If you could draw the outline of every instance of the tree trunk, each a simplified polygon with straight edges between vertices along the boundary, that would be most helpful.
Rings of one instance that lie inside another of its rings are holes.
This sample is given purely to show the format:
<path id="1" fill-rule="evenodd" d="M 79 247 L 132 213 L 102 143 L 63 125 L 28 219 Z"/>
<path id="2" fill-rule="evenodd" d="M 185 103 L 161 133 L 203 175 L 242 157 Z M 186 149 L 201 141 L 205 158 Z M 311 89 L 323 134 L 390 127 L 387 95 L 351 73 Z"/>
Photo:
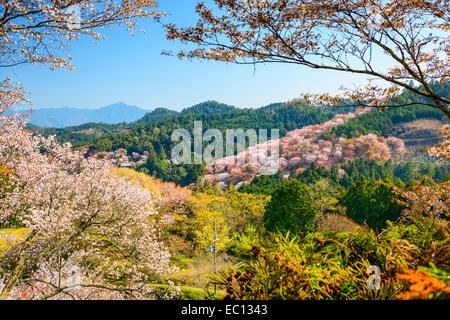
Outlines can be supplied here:
<path id="1" fill-rule="evenodd" d="M 17 265 L 14 269 L 12 273 L 2 291 L 0 295 L 0 300 L 7 300 L 10 294 L 14 287 L 17 283 L 21 276 L 25 268 L 25 261 L 24 259 L 20 259 L 18 264 Z"/>

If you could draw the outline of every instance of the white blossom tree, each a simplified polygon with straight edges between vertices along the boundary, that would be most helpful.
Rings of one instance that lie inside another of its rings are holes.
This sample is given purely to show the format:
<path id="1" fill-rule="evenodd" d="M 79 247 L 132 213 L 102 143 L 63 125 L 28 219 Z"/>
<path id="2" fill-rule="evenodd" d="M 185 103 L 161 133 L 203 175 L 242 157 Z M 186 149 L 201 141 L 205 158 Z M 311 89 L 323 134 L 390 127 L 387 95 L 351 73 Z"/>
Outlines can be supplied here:
<path id="1" fill-rule="evenodd" d="M 113 171 L 109 162 L 85 157 L 82 151 L 73 151 L 70 144 L 59 145 L 53 137 L 45 138 L 24 129 L 25 120 L 16 116 L 0 116 L 0 167 L 9 168 L 9 179 L 14 182 L 14 189 L 2 195 L 0 222 L 13 218 L 26 231 L 21 239 L 10 240 L 10 246 L 0 254 L 0 299 L 22 298 L 33 299 L 64 298 L 82 299 L 95 298 L 153 298 L 155 293 L 149 283 L 156 278 L 167 274 L 173 270 L 169 265 L 170 253 L 159 239 L 160 230 L 155 227 L 151 216 L 155 212 L 153 195 L 135 183 L 118 177 Z"/>
<path id="2" fill-rule="evenodd" d="M 25 63 L 41 63 L 46 64 L 53 68 L 71 66 L 69 53 L 70 41 L 78 39 L 82 35 L 98 40 L 104 37 L 97 31 L 104 27 L 111 27 L 124 24 L 130 32 L 134 30 L 140 19 L 149 18 L 156 19 L 163 14 L 156 11 L 158 5 L 156 1 L 147 0 L 33 0 L 0 0 L 0 67 L 9 67 Z"/>
<path id="3" fill-rule="evenodd" d="M 53 137 L 45 138 L 25 129 L 27 117 L 16 114 L 6 115 L 6 111 L 27 100 L 21 87 L 8 78 L 0 82 L 0 182 L 7 182 L 0 184 L 0 223 L 11 220 L 24 231 L 14 237 L 0 229 L 0 243 L 6 243 L 6 248 L 0 247 L 0 299 L 55 299 L 154 298 L 158 296 L 150 284 L 174 270 L 169 265 L 170 253 L 159 238 L 160 232 L 153 219 L 155 196 L 134 182 L 117 177 L 110 162 L 86 157 L 82 151 L 74 151 L 70 144 L 59 145 Z M 69 50 L 71 41 L 85 35 L 99 41 L 102 37 L 98 28 L 125 25 L 131 33 L 141 18 L 158 19 L 162 14 L 156 11 L 157 2 L 149 0 L 0 0 L 0 68 L 9 68 L 23 63 L 48 65 L 51 69 L 65 67 L 73 68 Z"/>

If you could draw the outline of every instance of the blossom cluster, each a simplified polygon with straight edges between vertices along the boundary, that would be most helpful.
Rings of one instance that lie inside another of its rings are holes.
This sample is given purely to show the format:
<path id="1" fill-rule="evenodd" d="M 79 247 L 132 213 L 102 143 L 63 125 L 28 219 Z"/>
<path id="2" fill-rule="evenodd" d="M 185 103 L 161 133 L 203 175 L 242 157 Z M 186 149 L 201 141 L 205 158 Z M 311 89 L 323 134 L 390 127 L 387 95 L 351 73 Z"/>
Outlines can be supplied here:
<path id="1" fill-rule="evenodd" d="M 166 275 L 174 270 L 169 265 L 170 253 L 160 238 L 161 230 L 152 217 L 157 211 L 155 194 L 146 190 L 136 182 L 117 176 L 110 161 L 88 157 L 81 150 L 75 151 L 69 143 L 59 145 L 53 137 L 45 138 L 25 129 L 26 119 L 12 116 L 3 116 L 0 112 L 0 167 L 7 168 L 12 174 L 8 177 L 14 181 L 15 189 L 2 195 L 0 222 L 14 220 L 17 225 L 25 230 L 23 236 L 5 249 L 0 256 L 0 299 L 42 298 L 50 299 L 152 298 L 152 289 L 147 284 L 152 277 Z M 5 234 L 0 231 L 0 238 Z"/>
<path id="2" fill-rule="evenodd" d="M 123 166 L 124 164 L 128 164 L 134 168 L 145 163 L 149 156 L 149 152 L 145 151 L 141 154 L 136 152 L 132 152 L 132 154 L 128 156 L 128 150 L 121 148 L 111 152 L 97 151 L 91 154 L 94 158 L 109 160 L 114 164 L 118 166 Z"/>
<path id="3" fill-rule="evenodd" d="M 357 116 L 369 112 L 369 107 L 352 113 L 336 115 L 333 119 L 322 124 L 309 126 L 289 132 L 281 139 L 276 141 L 272 140 L 262 145 L 251 146 L 237 155 L 217 160 L 207 167 L 208 173 L 205 178 L 210 183 L 218 183 L 223 185 L 234 184 L 238 188 L 260 174 L 269 167 L 277 167 L 287 174 L 293 170 L 297 171 L 308 168 L 313 163 L 319 166 L 330 168 L 334 165 L 338 165 L 359 157 L 364 157 L 382 162 L 392 157 L 401 157 L 406 151 L 403 140 L 393 137 L 385 138 L 370 134 L 353 139 L 348 139 L 341 137 L 323 137 L 323 134 Z M 279 144 L 279 155 L 264 157 L 260 154 L 274 144 Z M 249 161 L 256 159 L 260 161 Z"/>

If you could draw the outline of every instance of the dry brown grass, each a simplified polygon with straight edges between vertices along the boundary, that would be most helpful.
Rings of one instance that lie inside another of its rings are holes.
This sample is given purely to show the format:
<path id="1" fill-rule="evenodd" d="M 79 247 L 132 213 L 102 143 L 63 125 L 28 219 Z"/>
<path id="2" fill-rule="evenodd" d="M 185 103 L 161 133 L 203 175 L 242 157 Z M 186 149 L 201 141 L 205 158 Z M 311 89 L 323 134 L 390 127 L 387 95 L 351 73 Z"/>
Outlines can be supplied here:
<path id="1" fill-rule="evenodd" d="M 192 242 L 188 241 L 183 237 L 178 235 L 173 234 L 169 234 L 165 240 L 171 252 L 175 254 L 180 254 L 186 256 L 191 256 L 193 253 L 193 247 Z"/>
<path id="2" fill-rule="evenodd" d="M 88 128 L 90 129 L 86 129 L 78 131 L 75 131 L 72 133 L 77 134 L 81 134 L 92 135 L 101 136 L 103 133 L 100 131 L 94 128 Z"/>
<path id="3" fill-rule="evenodd" d="M 206 287 L 210 281 L 209 276 L 214 273 L 214 258 L 212 254 L 206 256 L 205 255 L 195 258 L 191 261 L 187 263 L 189 269 L 180 271 L 170 277 L 183 284 L 199 288 L 206 288 Z M 217 272 L 223 271 L 231 266 L 236 262 L 236 258 L 226 254 L 217 254 L 216 266 Z"/>
<path id="4" fill-rule="evenodd" d="M 344 216 L 335 214 L 330 214 L 322 217 L 317 220 L 317 232 L 331 231 L 340 232 L 352 232 L 356 230 L 356 228 L 361 227 L 361 226 L 352 220 Z"/>
<path id="5" fill-rule="evenodd" d="M 416 129 L 430 129 L 434 130 L 442 126 L 444 122 L 434 119 L 418 119 L 413 121 L 405 123 L 402 123 L 401 126 L 405 128 Z"/>

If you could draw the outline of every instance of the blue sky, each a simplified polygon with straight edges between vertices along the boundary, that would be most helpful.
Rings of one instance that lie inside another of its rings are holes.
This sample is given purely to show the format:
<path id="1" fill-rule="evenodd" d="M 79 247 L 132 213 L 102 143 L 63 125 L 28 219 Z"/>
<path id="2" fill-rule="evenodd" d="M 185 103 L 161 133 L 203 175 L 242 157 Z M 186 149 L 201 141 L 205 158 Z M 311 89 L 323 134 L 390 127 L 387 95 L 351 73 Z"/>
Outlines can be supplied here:
<path id="1" fill-rule="evenodd" d="M 142 23 L 147 32 L 144 34 L 138 31 L 133 38 L 124 30 L 105 30 L 108 39 L 100 41 L 97 46 L 91 39 L 83 39 L 72 43 L 71 53 L 76 71 L 61 70 L 51 71 L 45 66 L 21 66 L 6 70 L 1 70 L 0 76 L 9 76 L 22 83 L 27 91 L 31 92 L 32 108 L 74 107 L 79 108 L 99 108 L 119 101 L 149 109 L 164 107 L 179 110 L 207 100 L 215 100 L 240 107 L 258 107 L 275 102 L 286 101 L 296 97 L 301 93 L 337 92 L 340 85 L 351 86 L 360 83 L 365 83 L 365 78 L 349 74 L 312 70 L 305 67 L 279 64 L 257 65 L 256 70 L 251 66 L 227 64 L 216 62 L 189 61 L 161 55 L 161 50 L 182 48 L 182 44 L 167 41 L 160 26 L 149 22 Z M 195 23 L 194 7 L 197 0 L 160 0 L 160 9 L 171 14 L 164 20 L 184 25 Z"/>

